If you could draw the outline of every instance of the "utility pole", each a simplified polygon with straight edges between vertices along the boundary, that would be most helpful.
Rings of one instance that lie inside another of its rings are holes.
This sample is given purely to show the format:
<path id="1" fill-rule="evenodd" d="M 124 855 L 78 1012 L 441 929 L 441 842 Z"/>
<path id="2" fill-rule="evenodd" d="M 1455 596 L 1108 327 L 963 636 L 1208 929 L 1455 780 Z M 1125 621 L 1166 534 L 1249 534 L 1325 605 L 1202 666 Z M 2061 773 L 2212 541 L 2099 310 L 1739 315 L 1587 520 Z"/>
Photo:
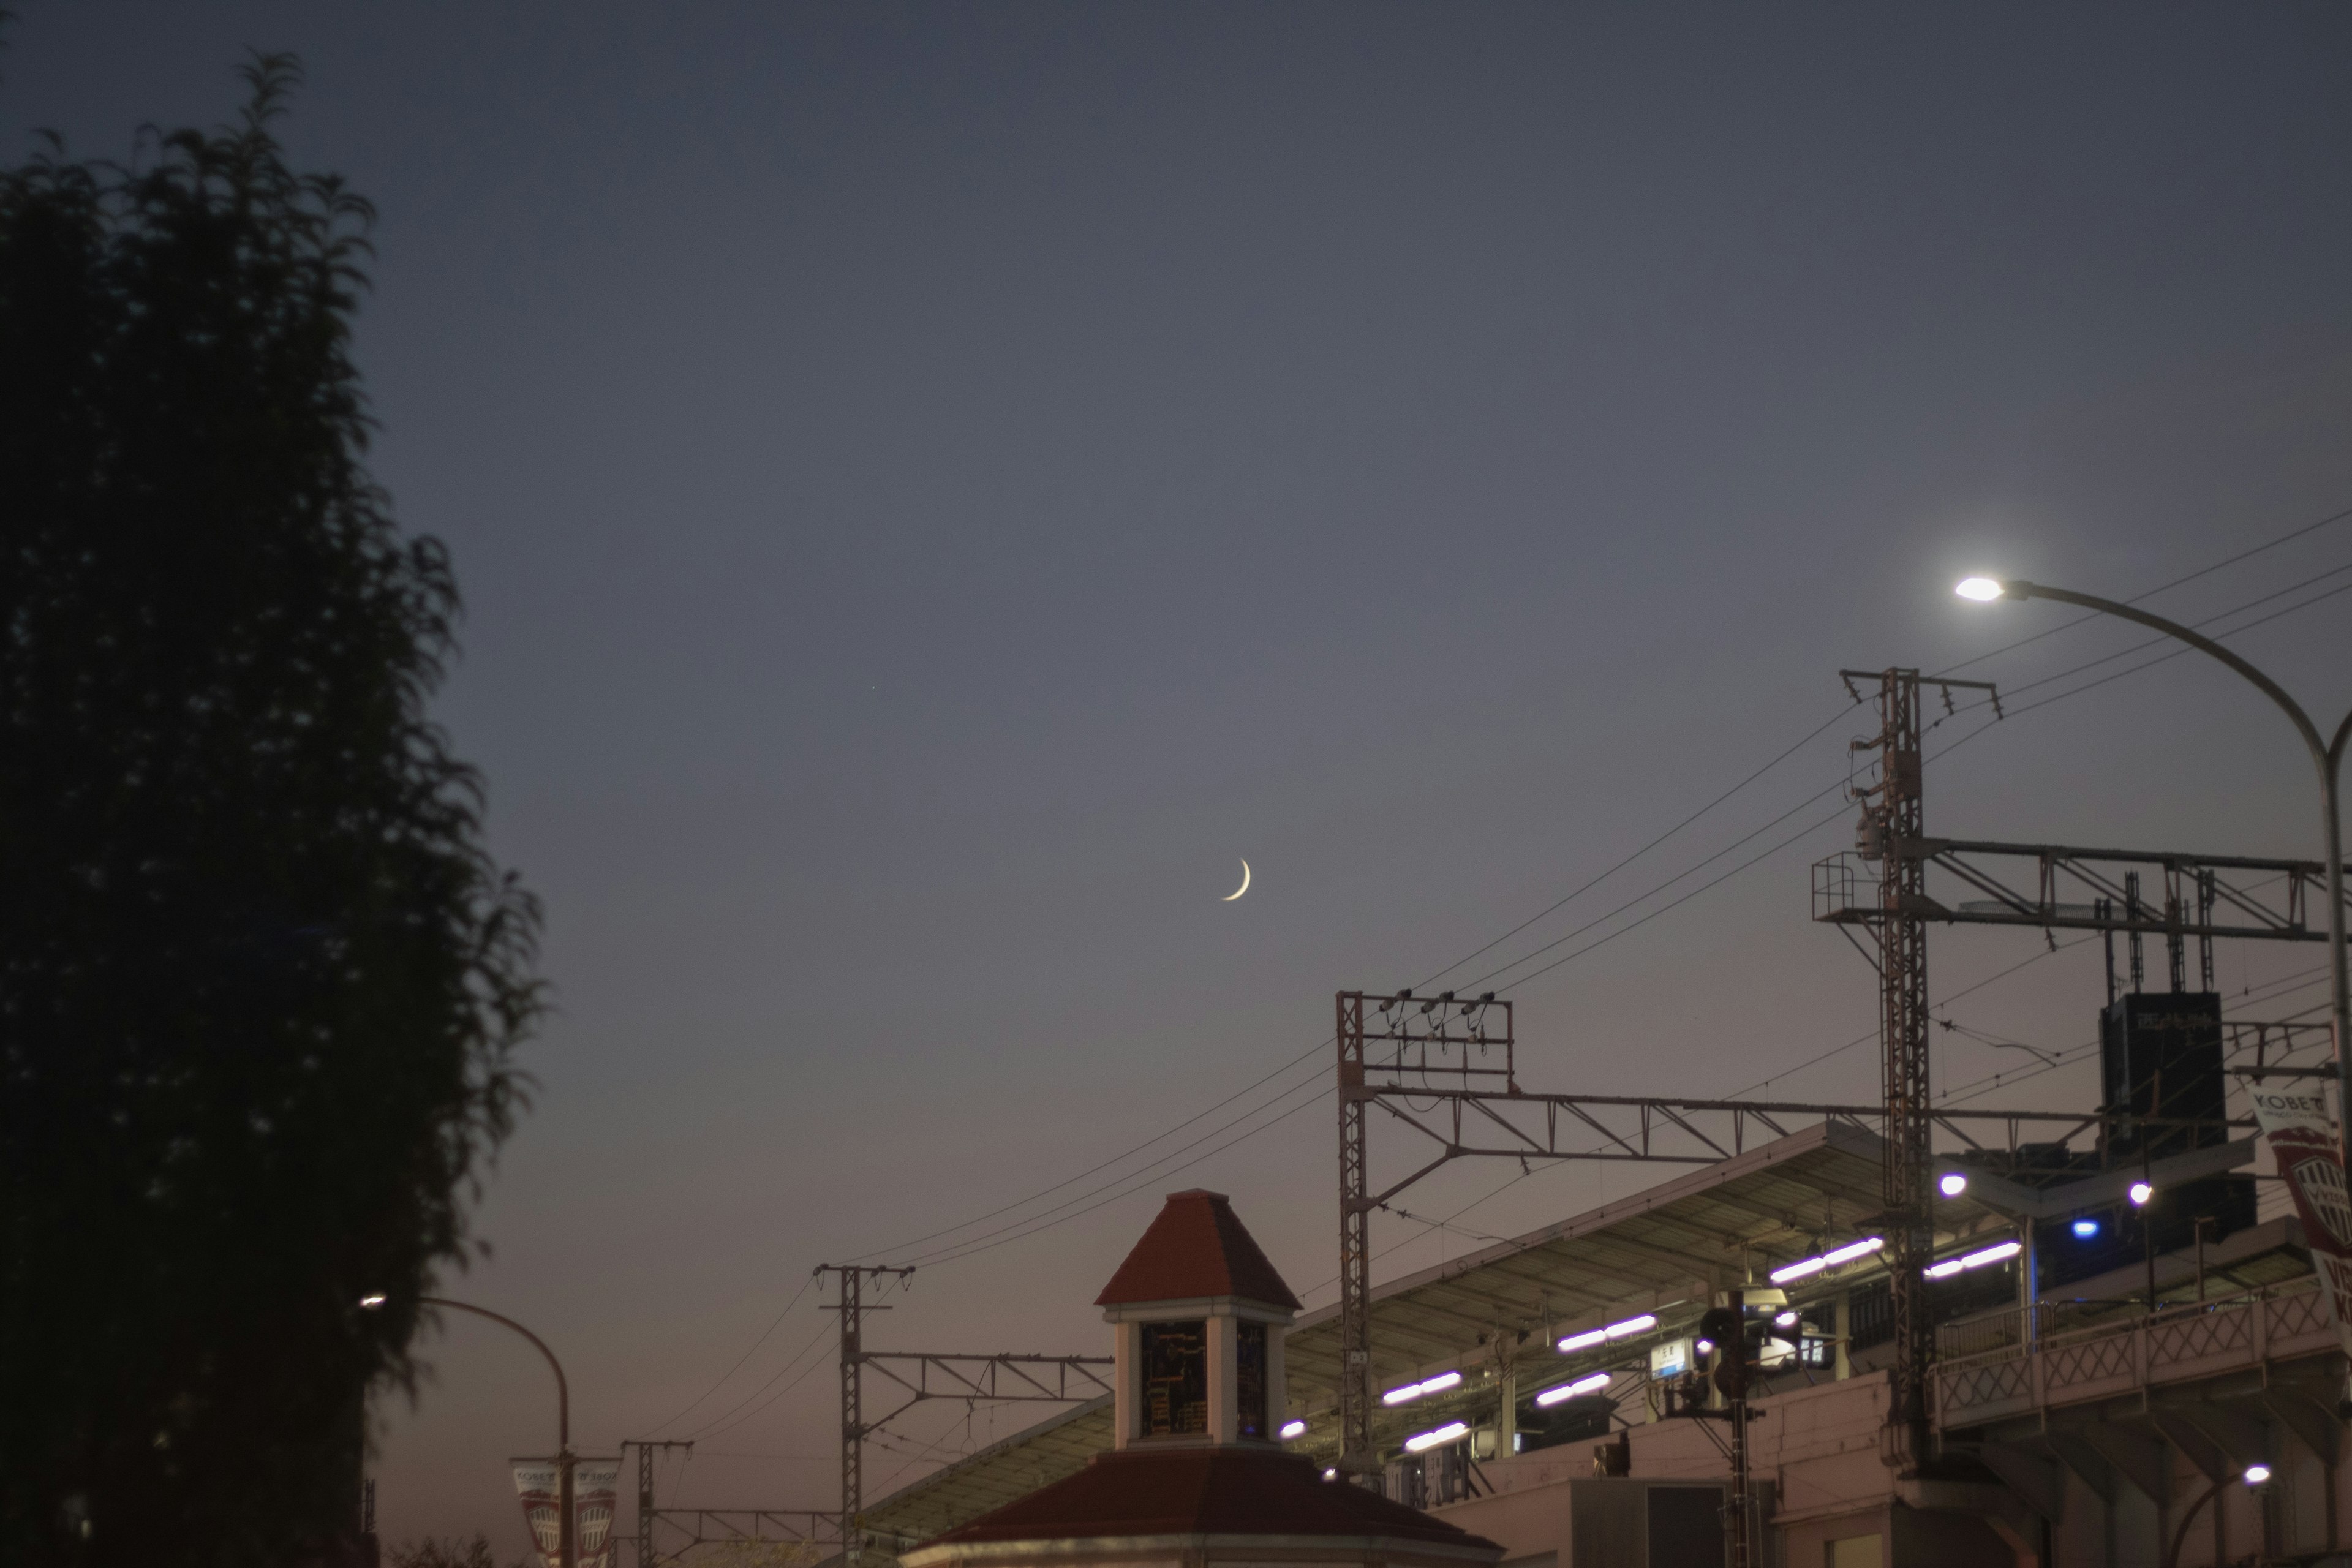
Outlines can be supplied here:
<path id="1" fill-rule="evenodd" d="M 1875 739 L 1852 742 L 1853 750 L 1878 752 L 1877 782 L 1852 791 L 1864 806 L 1858 837 L 1862 857 L 1880 862 L 1881 873 L 1875 921 L 1882 993 L 1883 1085 L 1885 1097 L 1884 1190 L 1895 1358 L 1889 1418 L 1882 1436 L 1882 1459 L 1902 1473 L 1916 1473 L 1928 1451 L 1927 1392 L 1933 1352 L 1933 1330 L 1921 1272 L 1932 1259 L 1930 1058 L 1925 917 L 1935 908 L 1927 898 L 1920 708 L 1922 678 L 1916 669 L 1893 668 L 1878 672 L 1840 671 L 1848 689 L 1860 701 L 1856 681 L 1875 681 L 1881 730 Z M 1994 691 L 1990 683 L 1937 680 L 1948 711 L 1954 688 Z"/>
<path id="2" fill-rule="evenodd" d="M 1364 993 L 1341 991 L 1337 997 L 1338 1084 L 1339 1146 L 1340 1452 L 1338 1468 L 1353 1484 L 1379 1488 L 1380 1471 L 1372 1436 L 1373 1388 L 1370 1336 L 1370 1265 L 1369 1181 L 1366 1125 Z"/>
<path id="3" fill-rule="evenodd" d="M 844 1568 L 860 1568 L 863 1543 L 862 1447 L 866 1430 L 862 1416 L 862 1373 L 865 1357 L 862 1348 L 862 1317 L 865 1312 L 891 1309 L 864 1304 L 862 1286 L 867 1279 L 908 1278 L 915 1270 L 910 1267 L 820 1265 L 814 1272 L 835 1274 L 839 1299 L 829 1310 L 841 1312 L 840 1346 L 842 1529 Z"/>
<path id="4" fill-rule="evenodd" d="M 1733 1331 L 1723 1345 L 1729 1386 L 1726 1389 L 1730 1442 L 1732 1546 L 1730 1568 L 1758 1568 L 1753 1538 L 1757 1511 L 1753 1505 L 1748 1427 L 1747 1330 L 1743 1289 L 1735 1289 L 1727 1293 Z"/>
<path id="5" fill-rule="evenodd" d="M 655 1493 L 655 1458 L 656 1450 L 682 1449 L 690 1454 L 694 1445 L 691 1440 L 664 1440 L 624 1439 L 620 1446 L 624 1451 L 633 1447 L 638 1450 L 636 1557 L 637 1568 L 656 1568 L 653 1537 L 656 1510 Z"/>
<path id="6" fill-rule="evenodd" d="M 1340 1291 L 1340 1452 L 1337 1468 L 1349 1481 L 1377 1491 L 1381 1489 L 1381 1466 L 1373 1429 L 1376 1399 L 1370 1340 L 1370 1215 L 1418 1176 L 1377 1194 L 1370 1191 L 1366 1121 L 1370 1106 L 1398 1086 L 1391 1079 L 1427 1087 L 1434 1077 L 1464 1087 L 1440 1095 L 1465 1096 L 1484 1081 L 1516 1096 L 1514 1004 L 1496 1001 L 1491 991 L 1465 1000 L 1449 990 L 1418 1002 L 1410 990 L 1376 999 L 1373 1021 L 1368 1026 L 1363 992 L 1336 994 L 1339 1151 Z M 1437 1163 L 1466 1152 L 1457 1128 L 1456 1136 L 1439 1139 L 1451 1151 Z M 1368 1037 L 1378 1051 L 1368 1064 Z M 1507 1411 L 1497 1432 L 1511 1425 Z M 1367 1067 L 1381 1082 L 1368 1082 Z"/>

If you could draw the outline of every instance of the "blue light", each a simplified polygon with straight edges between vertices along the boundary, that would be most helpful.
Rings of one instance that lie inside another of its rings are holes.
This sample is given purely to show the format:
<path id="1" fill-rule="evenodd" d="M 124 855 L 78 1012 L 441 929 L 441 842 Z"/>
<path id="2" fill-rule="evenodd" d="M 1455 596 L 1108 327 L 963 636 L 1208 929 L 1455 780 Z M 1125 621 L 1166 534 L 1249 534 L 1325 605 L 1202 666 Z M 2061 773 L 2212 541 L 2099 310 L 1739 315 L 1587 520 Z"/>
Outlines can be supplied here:
<path id="1" fill-rule="evenodd" d="M 2072 1222 L 2072 1232 L 2077 1238 L 2087 1240 L 2097 1237 L 2101 1230 L 2101 1223 L 2095 1218 L 2078 1218 Z"/>

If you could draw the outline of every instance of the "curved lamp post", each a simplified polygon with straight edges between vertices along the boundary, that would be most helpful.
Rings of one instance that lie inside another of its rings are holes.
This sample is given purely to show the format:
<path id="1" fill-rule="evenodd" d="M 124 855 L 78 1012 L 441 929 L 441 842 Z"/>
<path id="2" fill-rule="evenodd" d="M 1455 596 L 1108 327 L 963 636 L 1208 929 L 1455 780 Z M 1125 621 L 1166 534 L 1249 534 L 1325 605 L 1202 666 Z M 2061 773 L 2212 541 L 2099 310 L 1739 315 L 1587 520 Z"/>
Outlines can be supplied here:
<path id="1" fill-rule="evenodd" d="M 573 1458 L 569 1447 L 568 1415 L 568 1383 L 558 1360 L 548 1345 L 524 1325 L 498 1312 L 446 1298 L 419 1297 L 418 1305 L 452 1309 L 484 1318 L 509 1329 L 528 1340 L 545 1359 L 555 1377 L 558 1395 L 559 1434 L 559 1563 L 562 1568 L 576 1568 L 577 1552 L 574 1514 Z M 377 1310 L 386 1304 L 387 1298 L 378 1293 L 362 1298 L 359 1304 L 363 1310 Z"/>
<path id="2" fill-rule="evenodd" d="M 2040 598 L 2073 605 L 2143 625 L 2211 656 L 2255 685 L 2286 712 L 2308 749 L 2319 774 L 2326 852 L 2331 986 L 2331 1017 L 2339 1097 L 2340 1129 L 2347 1168 L 2352 1168 L 2352 1058 L 2347 1058 L 2347 1045 L 2352 1045 L 2352 974 L 2347 974 L 2344 904 L 2343 849 L 2339 806 L 2339 773 L 2348 738 L 2352 738 L 2352 713 L 2348 713 L 2326 741 L 2303 708 L 2272 679 L 2234 652 L 2179 624 L 2121 603 L 2023 581 L 1970 577 L 1955 589 L 1960 596 L 1976 601 Z"/>

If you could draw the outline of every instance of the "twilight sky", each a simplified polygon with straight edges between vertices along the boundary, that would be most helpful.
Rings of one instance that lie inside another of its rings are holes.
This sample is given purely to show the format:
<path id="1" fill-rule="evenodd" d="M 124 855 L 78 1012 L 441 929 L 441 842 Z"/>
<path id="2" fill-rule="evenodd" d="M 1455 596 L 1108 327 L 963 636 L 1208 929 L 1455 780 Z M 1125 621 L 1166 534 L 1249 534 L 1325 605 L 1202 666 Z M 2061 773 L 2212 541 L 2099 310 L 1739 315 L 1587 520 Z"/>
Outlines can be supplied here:
<path id="1" fill-rule="evenodd" d="M 26 1 L 0 62 L 0 146 L 54 126 L 80 155 L 127 156 L 134 126 L 226 118 L 247 47 L 297 51 L 310 68 L 287 139 L 378 203 L 380 258 L 359 349 L 383 427 L 373 462 L 405 525 L 450 542 L 468 602 L 466 652 L 438 712 L 490 779 L 494 846 L 544 897 L 559 1015 L 525 1059 L 541 1087 L 478 1216 L 496 1255 L 443 1287 L 531 1323 L 566 1360 L 583 1442 L 705 1434 L 663 1484 L 680 1503 L 833 1507 L 833 1369 L 807 1275 L 822 1260 L 930 1258 L 870 1338 L 878 1348 L 1101 1351 L 1092 1298 L 1167 1189 L 1223 1189 L 1310 1306 L 1329 1300 L 1337 1220 L 1325 1038 L 1335 989 L 1420 984 L 1610 868 L 1818 728 L 1819 736 L 1698 822 L 1442 984 L 1463 983 L 1694 872 L 1490 985 L 1583 948 L 1833 813 L 1833 795 L 1728 848 L 1846 775 L 1840 665 L 1946 667 L 2066 620 L 2049 605 L 1965 606 L 1949 584 L 1980 569 L 2131 597 L 2352 506 L 2352 13 L 2339 6 L 810 5 Z M 1516 987 L 1528 1088 L 1873 1099 L 1876 1068 L 1872 1029 L 1872 974 L 1807 909 L 1807 862 L 1851 841 L 1837 819 L 1633 931 Z M 2317 855 L 2315 789 L 2288 725 L 2233 676 L 2189 658 L 2066 697 L 2126 658 L 2021 693 L 2018 714 L 1928 771 L 1931 832 L 2217 852 Z M 499 1330 L 448 1322 L 422 1401 L 381 1408 L 383 1530 L 526 1539 L 502 1461 L 552 1443 L 545 1372 Z M 1404 1200 L 1453 1230 L 1382 1218 L 1383 1277 L 1642 1185 L 1624 1171 L 1503 1172 L 1471 1167 Z M 2167 591 L 2151 608 L 2248 620 L 2352 582 L 2352 520 Z M 1956 1001 L 1960 1025 L 2056 1049 L 2089 1039 L 2102 984 L 2088 943 Z M 2352 700 L 2352 593 L 2253 628 L 2236 643 L 2332 721 Z M 943 1410 L 868 1459 L 868 1496 L 1034 1416 Z M 2235 1015 L 2276 1017 L 2316 1004 L 2315 948 L 2222 953 Z M 1969 668 L 2018 689 L 2139 640 L 2094 624 Z M 1939 998 L 2032 955 L 2032 932 L 1936 935 Z M 1937 1072 L 1962 1093 L 2031 1058 L 1941 1034 Z M 2093 1074 L 2078 1065 L 1978 1103 L 2089 1103 Z M 1137 1154 L 1129 1152 L 1303 1056 L 1281 1077 Z M 1115 1160 L 1026 1207 L 930 1237 Z"/>

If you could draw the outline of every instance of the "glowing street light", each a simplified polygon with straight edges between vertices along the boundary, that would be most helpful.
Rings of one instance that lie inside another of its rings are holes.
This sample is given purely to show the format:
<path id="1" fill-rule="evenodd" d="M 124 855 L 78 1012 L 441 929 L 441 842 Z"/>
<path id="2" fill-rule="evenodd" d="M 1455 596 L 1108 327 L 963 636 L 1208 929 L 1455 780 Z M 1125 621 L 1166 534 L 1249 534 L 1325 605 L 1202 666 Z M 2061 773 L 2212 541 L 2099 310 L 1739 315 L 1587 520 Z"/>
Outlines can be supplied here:
<path id="1" fill-rule="evenodd" d="M 1972 601 L 2047 599 L 2132 621 L 2186 644 L 2219 660 L 2258 688 L 2286 713 L 2308 749 L 2319 776 L 2325 844 L 2331 988 L 2331 1021 L 2340 1103 L 2352 1106 L 2352 964 L 2347 964 L 2344 905 L 2343 845 L 2339 803 L 2339 777 L 2347 742 L 2352 742 L 2352 712 L 2348 712 L 2326 741 L 2307 713 L 2284 689 L 2239 655 L 2180 624 L 2121 603 L 2023 581 L 1972 576 L 1957 584 L 1957 594 Z M 2346 1115 L 2341 1131 L 2347 1166 L 2352 1166 L 2352 1115 Z"/>
<path id="2" fill-rule="evenodd" d="M 2267 1483 L 2272 1478 L 2271 1468 L 2266 1465 L 2258 1462 L 2248 1466 L 2242 1473 L 2242 1481 L 2250 1487 L 2257 1487 Z"/>
<path id="3" fill-rule="evenodd" d="M 2145 1180 L 2132 1183 L 2128 1190 L 2129 1201 L 2136 1206 L 2144 1206 L 2150 1202 L 2154 1194 L 2154 1187 Z"/>
<path id="4" fill-rule="evenodd" d="M 1304 1435 L 1307 1429 L 1307 1423 L 1302 1419 L 1295 1419 L 1286 1423 L 1279 1429 L 1278 1436 L 1281 1440 L 1289 1441 Z"/>
<path id="5" fill-rule="evenodd" d="M 1942 1195 L 1947 1198 L 1956 1198 L 1963 1194 L 1968 1189 L 1968 1177 L 1963 1173 L 1957 1172 L 1948 1172 L 1939 1178 L 1937 1187 Z"/>

